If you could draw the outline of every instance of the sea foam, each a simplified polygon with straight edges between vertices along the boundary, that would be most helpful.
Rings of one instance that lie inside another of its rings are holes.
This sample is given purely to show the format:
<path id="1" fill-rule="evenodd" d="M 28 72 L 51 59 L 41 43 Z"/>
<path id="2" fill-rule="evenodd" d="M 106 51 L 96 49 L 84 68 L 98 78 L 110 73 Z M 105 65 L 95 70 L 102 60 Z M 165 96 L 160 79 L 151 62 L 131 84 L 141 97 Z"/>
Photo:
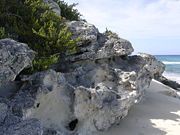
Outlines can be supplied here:
<path id="1" fill-rule="evenodd" d="M 164 64 L 169 65 L 179 65 L 180 63 L 180 62 L 175 62 L 163 61 Z"/>
<path id="2" fill-rule="evenodd" d="M 169 79 L 177 82 L 180 83 L 180 74 L 172 73 L 166 72 L 166 70 L 163 74 L 165 77 Z"/>

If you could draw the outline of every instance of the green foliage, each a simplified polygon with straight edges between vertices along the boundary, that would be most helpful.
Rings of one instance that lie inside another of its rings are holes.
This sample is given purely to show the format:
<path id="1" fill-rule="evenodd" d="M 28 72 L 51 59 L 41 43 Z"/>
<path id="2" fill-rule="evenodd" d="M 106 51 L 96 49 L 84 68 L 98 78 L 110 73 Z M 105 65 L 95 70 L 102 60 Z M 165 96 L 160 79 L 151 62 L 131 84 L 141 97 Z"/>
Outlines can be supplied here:
<path id="1" fill-rule="evenodd" d="M 106 27 L 106 30 L 103 34 L 107 36 L 116 37 L 118 37 L 118 34 L 113 32 L 110 30 L 109 31 Z"/>
<path id="2" fill-rule="evenodd" d="M 44 57 L 36 58 L 35 59 L 33 62 L 33 66 L 34 65 L 30 70 L 30 72 L 34 72 L 46 70 L 50 68 L 50 64 L 51 65 L 57 62 L 59 58 L 58 56 L 54 55 L 53 55 L 49 57 L 46 57 L 42 58 Z"/>
<path id="3" fill-rule="evenodd" d="M 14 39 L 28 44 L 30 48 L 37 52 L 37 55 L 33 63 L 33 67 L 28 72 L 40 71 L 49 68 L 51 64 L 57 62 L 58 58 L 64 56 L 68 52 L 73 52 L 77 51 L 76 42 L 80 39 L 71 39 L 72 33 L 68 32 L 68 26 L 63 22 L 67 21 L 63 17 L 59 16 L 52 11 L 49 6 L 43 3 L 43 0 L 9 0 L 11 1 L 4 0 L 0 0 L 0 28 L 1 26 L 0 33 L 3 33 L 2 36 L 7 35 Z"/>
<path id="4" fill-rule="evenodd" d="M 0 39 L 7 38 L 8 36 L 5 32 L 5 28 L 4 27 L 0 27 Z"/>
<path id="5" fill-rule="evenodd" d="M 77 21 L 81 20 L 81 16 L 82 16 L 77 9 L 74 8 L 79 4 L 75 3 L 69 5 L 67 2 L 60 0 L 55 0 L 53 1 L 57 2 L 61 10 L 61 16 L 66 18 L 68 20 L 73 21 Z"/>

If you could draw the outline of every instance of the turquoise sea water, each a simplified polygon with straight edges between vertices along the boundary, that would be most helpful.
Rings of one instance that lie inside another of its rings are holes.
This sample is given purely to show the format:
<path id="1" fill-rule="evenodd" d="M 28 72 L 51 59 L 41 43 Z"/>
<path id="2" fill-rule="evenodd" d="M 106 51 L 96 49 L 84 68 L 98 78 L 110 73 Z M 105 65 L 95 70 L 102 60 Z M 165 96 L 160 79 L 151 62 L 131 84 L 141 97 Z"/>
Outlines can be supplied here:
<path id="1" fill-rule="evenodd" d="M 166 71 L 165 69 L 164 75 L 169 78 L 177 81 L 180 82 L 180 55 L 156 55 L 155 57 L 159 60 L 163 62 L 166 66 Z"/>

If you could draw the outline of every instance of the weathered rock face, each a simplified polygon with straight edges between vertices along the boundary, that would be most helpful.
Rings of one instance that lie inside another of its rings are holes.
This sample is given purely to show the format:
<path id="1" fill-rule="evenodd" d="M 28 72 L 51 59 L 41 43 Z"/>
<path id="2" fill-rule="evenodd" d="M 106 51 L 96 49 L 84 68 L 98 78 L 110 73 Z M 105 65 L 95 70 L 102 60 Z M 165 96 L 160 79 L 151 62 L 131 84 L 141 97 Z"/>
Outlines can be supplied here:
<path id="1" fill-rule="evenodd" d="M 78 128 L 77 132 L 81 135 L 85 134 L 88 135 L 92 134 L 92 132 L 97 131 L 102 131 L 106 130 L 113 125 L 119 123 L 121 119 L 127 115 L 128 111 L 132 105 L 140 100 L 144 94 L 144 90 L 148 87 L 150 82 L 152 78 L 151 73 L 145 68 L 146 64 L 144 59 L 140 57 L 136 56 L 124 58 L 119 57 L 115 57 L 111 59 L 101 59 L 94 61 L 81 61 L 70 65 L 67 69 L 75 69 L 74 71 L 69 73 L 65 73 L 65 77 L 70 84 L 76 87 L 75 91 L 74 113 L 79 122 Z M 81 64 L 81 67 L 77 66 Z"/>
<path id="2" fill-rule="evenodd" d="M 15 124 L 10 126 L 5 130 L 4 131 L 3 135 L 42 135 L 43 131 L 41 126 L 40 125 L 40 121 L 36 119 L 32 119 L 30 120 L 26 120 Z"/>
<path id="3" fill-rule="evenodd" d="M 1 98 L 0 99 L 0 130 L 0 134 L 3 135 L 42 135 L 43 131 L 41 123 L 38 119 L 35 119 L 23 120 L 19 117 L 16 116 L 12 111 L 10 103 L 8 100 Z"/>
<path id="4" fill-rule="evenodd" d="M 151 71 L 153 78 L 162 83 L 178 91 L 180 91 L 180 84 L 175 81 L 168 79 L 161 74 L 163 73 L 165 69 L 165 65 L 161 62 L 157 60 L 154 56 L 148 54 L 142 53 L 140 53 L 137 55 L 142 57 L 146 60 L 147 66 L 146 64 L 147 70 Z"/>
<path id="5" fill-rule="evenodd" d="M 3 129 L 7 127 L 3 121 L 1 126 L 3 133 L 11 134 L 14 129 L 18 128 L 19 130 L 13 133 L 22 134 L 29 130 L 33 130 L 32 133 L 48 135 L 95 135 L 97 131 L 105 131 L 115 124 L 119 124 L 121 119 L 125 117 L 132 105 L 140 101 L 144 94 L 145 89 L 149 86 L 152 78 L 163 73 L 163 65 L 152 56 L 145 54 L 141 54 L 137 56 L 128 56 L 133 50 L 130 42 L 126 40 L 117 37 L 109 36 L 99 33 L 95 26 L 82 22 L 69 22 L 70 28 L 74 35 L 74 37 L 81 36 L 81 40 L 78 44 L 80 48 L 79 52 L 75 54 L 70 54 L 58 64 L 55 67 L 56 71 L 50 70 L 38 73 L 22 78 L 23 85 L 20 89 L 7 104 L 0 104 L 2 108 L 0 112 L 2 116 L 0 120 L 4 121 L 6 111 L 10 112 L 11 116 L 7 120 L 14 119 L 19 120 L 20 123 L 9 127 L 7 131 Z M 31 123 L 32 121 L 37 128 L 31 127 Z M 25 126 L 27 130 L 25 131 L 20 127 Z M 37 119 L 42 122 L 43 130 L 40 124 Z M 158 70 L 160 67 L 162 70 Z"/>
<path id="6" fill-rule="evenodd" d="M 98 32 L 98 29 L 93 25 L 86 23 L 82 21 L 73 21 L 66 23 L 70 26 L 69 30 L 73 33 L 74 37 L 74 38 L 81 37 L 81 39 L 78 44 L 80 46 L 80 50 L 78 54 L 79 55 L 75 55 L 67 57 L 66 56 L 66 60 L 73 61 L 71 62 L 76 61 L 90 59 L 94 60 L 96 59 L 111 58 L 115 56 L 125 56 L 130 54 L 134 51 L 133 50 L 131 43 L 128 41 L 118 37 L 114 37 L 106 36 Z"/>
<path id="7" fill-rule="evenodd" d="M 24 78 L 25 83 L 21 89 L 11 101 L 11 105 L 14 113 L 23 119 L 36 118 L 40 120 L 45 128 L 45 133 L 56 132 L 67 135 L 76 133 L 80 135 L 89 135 L 96 134 L 96 131 L 102 131 L 106 130 L 113 125 L 119 123 L 121 119 L 126 116 L 131 106 L 142 98 L 144 91 L 149 85 L 152 78 L 152 73 L 146 69 L 146 62 L 142 57 L 136 56 L 132 56 L 126 58 L 116 57 L 112 59 L 102 59 L 94 61 L 92 60 L 76 62 L 67 67 L 71 71 L 66 73 L 58 73 L 52 70 L 47 71 L 35 74 L 27 78 Z"/>
<path id="8" fill-rule="evenodd" d="M 29 49 L 29 47 L 25 44 L 17 42 L 11 39 L 3 39 L 1 40 L 0 41 L 0 85 L 1 85 L 10 81 L 13 81 L 18 74 L 25 68 L 31 66 L 32 61 L 34 58 L 35 52 Z"/>
<path id="9" fill-rule="evenodd" d="M 170 80 L 163 76 L 162 77 L 162 73 L 163 73 L 165 69 L 165 65 L 161 62 L 157 60 L 154 56 L 148 54 L 142 53 L 140 53 L 137 55 L 143 57 L 146 61 L 147 65 L 146 66 L 147 70 L 149 70 L 152 74 L 153 78 L 174 89 L 180 91 L 180 84 L 175 81 Z"/>
<path id="10" fill-rule="evenodd" d="M 165 66 L 162 62 L 157 60 L 154 56 L 147 54 L 143 53 L 139 53 L 138 56 L 140 56 L 144 58 L 145 59 L 147 64 L 146 65 L 147 70 L 149 70 L 152 74 L 154 79 L 155 77 L 155 79 L 161 77 L 163 72 L 164 72 L 165 68 Z"/>
<path id="11" fill-rule="evenodd" d="M 43 0 L 45 4 L 48 4 L 52 10 L 54 12 L 58 15 L 61 15 L 61 10 L 58 4 L 53 0 Z"/>
<path id="12" fill-rule="evenodd" d="M 14 112 L 18 112 L 17 114 L 18 116 L 24 118 L 22 119 L 36 118 L 40 119 L 46 128 L 51 128 L 61 130 L 61 129 L 65 132 L 69 122 L 73 119 L 74 119 L 72 111 L 72 103 L 73 105 L 72 96 L 73 88 L 72 88 L 65 83 L 67 83 L 64 79 L 63 75 L 52 70 L 48 70 L 50 71 L 40 72 L 42 73 L 37 73 L 23 80 L 28 82 L 24 84 L 21 89 L 12 100 L 11 103 Z"/>

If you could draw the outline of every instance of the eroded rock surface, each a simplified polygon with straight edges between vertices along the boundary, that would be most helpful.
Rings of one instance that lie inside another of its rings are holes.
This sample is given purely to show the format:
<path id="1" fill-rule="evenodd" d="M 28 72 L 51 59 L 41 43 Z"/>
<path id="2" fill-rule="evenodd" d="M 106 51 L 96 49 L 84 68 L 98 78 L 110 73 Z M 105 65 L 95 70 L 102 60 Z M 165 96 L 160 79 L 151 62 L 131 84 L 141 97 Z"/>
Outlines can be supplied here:
<path id="1" fill-rule="evenodd" d="M 17 116 L 12 112 L 11 103 L 7 99 L 1 98 L 0 99 L 0 130 L 0 134 L 3 135 L 42 135 L 43 131 L 41 123 L 38 119 L 32 119 L 24 120 Z"/>
<path id="2" fill-rule="evenodd" d="M 46 132 L 46 134 L 49 132 L 56 132 L 58 129 L 57 133 L 61 131 L 63 131 L 60 133 L 67 135 L 72 132 L 69 129 L 69 125 L 68 125 L 71 121 L 75 119 L 73 112 L 73 94 L 74 88 L 68 84 L 67 83 L 63 75 L 52 70 L 42 72 L 33 74 L 32 76 L 26 77 L 23 78 L 24 84 L 21 88 L 20 90 L 14 97 L 11 101 L 11 105 L 12 107 L 13 113 L 20 117 L 24 120 L 31 118 L 36 118 L 40 120 L 42 122 Z"/>
<path id="3" fill-rule="evenodd" d="M 155 72 L 148 70 L 146 61 L 143 57 L 137 56 L 122 57 L 116 57 L 109 59 L 90 60 L 78 61 L 66 67 L 70 72 L 58 73 L 52 70 L 44 71 L 46 72 L 37 73 L 24 79 L 25 82 L 21 89 L 12 100 L 11 104 L 14 112 L 19 112 L 16 114 L 24 119 L 35 118 L 40 119 L 45 128 L 51 130 L 45 130 L 46 134 L 50 132 L 58 134 L 59 131 L 62 134 L 68 134 L 89 135 L 96 134 L 96 131 L 102 131 L 106 130 L 115 124 L 119 123 L 121 119 L 127 115 L 128 111 L 132 105 L 140 101 L 140 100 L 144 94 L 144 90 L 148 87 Z"/>
<path id="4" fill-rule="evenodd" d="M 146 61 L 147 64 L 146 65 L 147 70 L 149 70 L 152 74 L 154 79 L 155 77 L 155 79 L 161 77 L 163 72 L 165 71 L 165 66 L 161 61 L 157 60 L 154 56 L 148 54 L 142 53 L 140 53 L 137 55 L 143 57 Z"/>
<path id="5" fill-rule="evenodd" d="M 34 58 L 34 56 L 35 52 L 30 49 L 26 44 L 17 42 L 11 39 L 1 39 L 0 42 L 0 85 L 1 85 L 10 81 L 13 81 L 18 74 L 25 68 L 31 66 L 32 61 Z"/>
<path id="6" fill-rule="evenodd" d="M 71 21 L 73 22 L 68 22 L 66 23 L 70 26 L 69 30 L 73 33 L 74 37 L 75 38 L 80 37 L 81 39 L 78 44 L 79 46 L 80 52 L 79 50 L 78 54 L 67 57 L 66 56 L 66 60 L 73 61 L 71 62 L 75 61 L 91 59 L 93 60 L 98 59 L 107 58 L 111 58 L 114 56 L 119 56 L 128 55 L 132 53 L 133 52 L 133 48 L 130 42 L 124 39 L 118 37 L 106 36 L 103 34 L 99 33 L 98 29 L 93 25 L 82 21 Z"/>
<path id="7" fill-rule="evenodd" d="M 146 60 L 147 64 L 147 69 L 153 73 L 153 78 L 170 87 L 178 91 L 180 91 L 180 84 L 175 81 L 168 79 L 161 74 L 164 72 L 165 68 L 165 64 L 164 64 L 156 59 L 154 56 L 147 54 L 143 53 L 139 53 L 138 56 L 140 56 L 144 58 Z"/>
<path id="8" fill-rule="evenodd" d="M 32 120 L 26 120 L 15 124 L 8 127 L 3 134 L 4 135 L 42 135 L 43 131 L 42 133 L 43 130 L 40 128 L 43 128 L 39 125 L 41 125 L 39 120 L 35 119 L 30 119 Z"/>

